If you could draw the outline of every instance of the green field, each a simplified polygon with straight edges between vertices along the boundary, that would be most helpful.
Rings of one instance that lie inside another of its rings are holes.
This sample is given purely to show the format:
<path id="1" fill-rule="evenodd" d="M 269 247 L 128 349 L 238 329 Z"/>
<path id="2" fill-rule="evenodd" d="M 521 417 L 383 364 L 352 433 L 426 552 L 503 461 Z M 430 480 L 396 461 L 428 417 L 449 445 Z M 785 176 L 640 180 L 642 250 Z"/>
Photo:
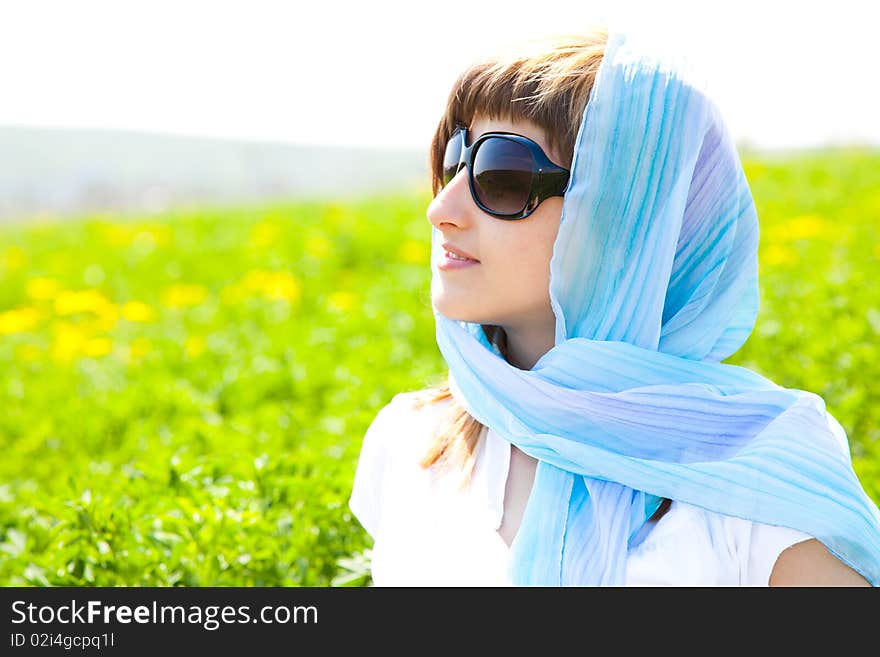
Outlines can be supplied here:
<path id="1" fill-rule="evenodd" d="M 347 500 L 363 433 L 378 410 L 397 392 L 421 387 L 443 375 L 445 365 L 435 343 L 429 292 L 430 227 L 424 215 L 431 196 L 427 189 L 347 203 L 304 202 L 269 206 L 194 210 L 160 216 L 94 216 L 0 227 L 0 585 L 219 585 L 354 585 L 368 583 L 369 538 L 348 511 Z M 880 152 L 839 150 L 811 154 L 750 156 L 744 161 L 761 220 L 761 311 L 752 338 L 728 362 L 748 366 L 783 385 L 818 392 L 849 434 L 856 470 L 871 498 L 880 502 L 880 285 Z"/>

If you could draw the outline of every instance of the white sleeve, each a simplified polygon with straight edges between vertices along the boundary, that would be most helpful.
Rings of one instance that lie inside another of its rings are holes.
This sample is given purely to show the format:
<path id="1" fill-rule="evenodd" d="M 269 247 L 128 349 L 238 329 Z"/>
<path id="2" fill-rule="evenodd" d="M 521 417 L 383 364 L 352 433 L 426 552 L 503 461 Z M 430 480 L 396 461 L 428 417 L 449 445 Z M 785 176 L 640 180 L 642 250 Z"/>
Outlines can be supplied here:
<path id="1" fill-rule="evenodd" d="M 382 490 L 388 468 L 388 460 L 392 454 L 388 447 L 393 443 L 392 434 L 395 430 L 399 395 L 397 395 L 379 411 L 369 426 L 364 436 L 354 478 L 352 490 L 348 504 L 350 509 L 367 532 L 375 540 L 381 524 Z"/>
<path id="2" fill-rule="evenodd" d="M 748 546 L 742 566 L 742 586 L 768 586 L 772 571 L 781 553 L 794 544 L 814 538 L 803 532 L 785 527 L 752 522 Z M 827 422 L 837 444 L 846 458 L 851 459 L 846 433 L 842 426 L 831 414 L 826 412 Z"/>
<path id="3" fill-rule="evenodd" d="M 746 561 L 742 565 L 742 575 L 741 586 L 764 587 L 769 585 L 770 576 L 778 558 L 784 550 L 797 543 L 814 538 L 803 532 L 785 527 L 753 522 L 751 528 L 749 543 L 746 553 Z"/>

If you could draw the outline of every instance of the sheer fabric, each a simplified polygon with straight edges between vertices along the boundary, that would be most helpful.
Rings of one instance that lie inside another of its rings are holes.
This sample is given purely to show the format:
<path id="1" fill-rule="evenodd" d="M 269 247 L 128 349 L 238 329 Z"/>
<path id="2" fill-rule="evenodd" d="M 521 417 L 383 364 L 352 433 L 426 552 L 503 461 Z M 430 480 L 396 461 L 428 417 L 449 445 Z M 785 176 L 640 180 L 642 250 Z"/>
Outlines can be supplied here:
<path id="1" fill-rule="evenodd" d="M 439 423 L 451 404 L 449 399 L 419 408 L 413 403 L 419 394 L 407 392 L 397 394 L 375 417 L 364 437 L 348 506 L 372 538 L 371 571 L 374 586 L 511 586 L 511 552 L 498 532 L 503 520 L 505 491 L 510 465 L 511 444 L 489 429 L 477 450 L 474 470 L 468 486 L 461 489 L 457 471 L 422 467 L 420 463 Z M 631 543 L 626 560 L 625 586 L 767 586 L 774 566 L 780 554 L 791 545 L 812 538 L 796 530 L 720 515 L 675 500 L 659 521 L 647 523 Z"/>

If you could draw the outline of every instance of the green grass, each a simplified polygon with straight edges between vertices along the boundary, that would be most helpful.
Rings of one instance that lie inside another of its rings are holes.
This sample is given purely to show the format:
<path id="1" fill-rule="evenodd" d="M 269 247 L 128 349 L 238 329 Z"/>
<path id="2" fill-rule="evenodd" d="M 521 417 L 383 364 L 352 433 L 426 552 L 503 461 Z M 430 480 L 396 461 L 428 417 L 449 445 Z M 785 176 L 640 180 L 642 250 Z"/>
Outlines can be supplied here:
<path id="1" fill-rule="evenodd" d="M 397 392 L 422 387 L 445 372 L 436 344 L 429 295 L 429 225 L 424 215 L 431 195 L 426 189 L 353 202 L 194 210 L 160 217 L 91 217 L 2 227 L 0 237 L 0 585 L 333 585 L 366 583 L 369 539 L 346 508 L 362 434 L 378 410 Z M 880 406 L 878 402 L 880 290 L 873 282 L 880 276 L 880 153 L 848 150 L 745 161 L 761 221 L 761 312 L 752 338 L 728 362 L 749 366 L 783 385 L 821 394 L 850 437 L 856 471 L 872 499 L 880 501 Z"/>

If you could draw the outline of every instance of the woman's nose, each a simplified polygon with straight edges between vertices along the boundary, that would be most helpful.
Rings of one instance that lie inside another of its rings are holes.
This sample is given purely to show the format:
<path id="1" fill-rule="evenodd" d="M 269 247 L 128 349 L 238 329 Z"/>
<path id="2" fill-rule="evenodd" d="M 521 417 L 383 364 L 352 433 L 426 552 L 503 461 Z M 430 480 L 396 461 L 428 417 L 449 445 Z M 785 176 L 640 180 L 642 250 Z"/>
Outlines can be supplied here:
<path id="1" fill-rule="evenodd" d="M 447 185 L 446 184 L 434 198 L 427 209 L 427 218 L 434 227 L 441 229 L 442 224 L 451 224 L 461 227 L 468 225 L 473 219 L 473 213 L 478 209 L 471 199 L 467 176 L 467 171 L 464 166 Z"/>

